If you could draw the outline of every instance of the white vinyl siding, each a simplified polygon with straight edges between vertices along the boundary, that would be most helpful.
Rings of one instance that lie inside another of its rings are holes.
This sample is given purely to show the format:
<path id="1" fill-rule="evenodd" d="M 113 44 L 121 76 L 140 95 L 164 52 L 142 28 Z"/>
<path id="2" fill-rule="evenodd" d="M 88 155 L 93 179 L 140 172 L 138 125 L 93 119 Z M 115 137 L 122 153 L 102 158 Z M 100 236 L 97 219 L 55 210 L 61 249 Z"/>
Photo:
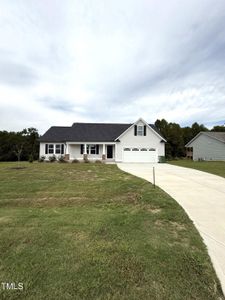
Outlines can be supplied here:
<path id="1" fill-rule="evenodd" d="M 125 152 L 131 152 L 128 150 L 123 149 L 125 148 L 132 148 L 145 149 L 145 148 L 149 149 L 151 148 L 156 150 L 157 154 L 157 156 L 165 156 L 165 143 L 160 141 L 162 141 L 162 138 L 155 133 L 152 129 L 147 126 L 146 127 L 146 136 L 134 136 L 134 128 L 132 127 L 122 136 L 120 138 L 120 142 L 116 143 L 116 158 L 115 156 L 116 161 L 121 162 L 123 161 L 124 153 Z M 143 122 L 139 122 L 136 126 L 140 125 L 143 126 L 144 124 Z M 144 150 L 140 153 L 145 153 L 146 151 Z"/>

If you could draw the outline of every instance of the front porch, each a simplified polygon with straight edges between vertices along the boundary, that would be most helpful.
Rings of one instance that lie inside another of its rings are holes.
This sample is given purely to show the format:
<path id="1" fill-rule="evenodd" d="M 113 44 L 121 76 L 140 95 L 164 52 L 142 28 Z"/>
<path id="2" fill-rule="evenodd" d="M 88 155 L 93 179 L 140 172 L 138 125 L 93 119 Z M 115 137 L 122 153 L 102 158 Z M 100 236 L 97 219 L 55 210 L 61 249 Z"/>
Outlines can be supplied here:
<path id="1" fill-rule="evenodd" d="M 88 160 L 92 161 L 96 160 L 109 161 L 115 161 L 115 144 L 109 143 L 79 143 L 67 143 L 65 156 L 67 160 L 76 160 L 74 159 L 81 160 Z"/>

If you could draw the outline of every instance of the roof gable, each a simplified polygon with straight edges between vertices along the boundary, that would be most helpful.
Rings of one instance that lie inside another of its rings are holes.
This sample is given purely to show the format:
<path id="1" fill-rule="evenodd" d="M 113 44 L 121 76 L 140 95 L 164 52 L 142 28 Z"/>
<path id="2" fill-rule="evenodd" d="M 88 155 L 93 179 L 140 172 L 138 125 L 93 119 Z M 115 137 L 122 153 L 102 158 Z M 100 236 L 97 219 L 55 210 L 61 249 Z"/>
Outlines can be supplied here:
<path id="1" fill-rule="evenodd" d="M 140 118 L 135 122 L 136 123 L 131 124 L 131 126 L 126 129 L 128 130 L 125 130 L 125 131 L 121 133 L 121 135 L 116 138 L 116 140 L 119 139 L 127 132 L 140 122 L 141 122 L 145 125 L 152 131 L 160 138 L 162 139 L 162 141 L 166 142 L 166 140 L 159 131 L 156 127 L 156 126 L 152 124 L 148 124 L 144 119 Z"/>
<path id="2" fill-rule="evenodd" d="M 204 135 L 209 137 L 215 140 L 219 141 L 223 143 L 225 143 L 225 132 L 199 132 L 194 138 L 185 145 L 185 147 L 189 147 L 193 141 L 194 142 L 200 135 Z"/>

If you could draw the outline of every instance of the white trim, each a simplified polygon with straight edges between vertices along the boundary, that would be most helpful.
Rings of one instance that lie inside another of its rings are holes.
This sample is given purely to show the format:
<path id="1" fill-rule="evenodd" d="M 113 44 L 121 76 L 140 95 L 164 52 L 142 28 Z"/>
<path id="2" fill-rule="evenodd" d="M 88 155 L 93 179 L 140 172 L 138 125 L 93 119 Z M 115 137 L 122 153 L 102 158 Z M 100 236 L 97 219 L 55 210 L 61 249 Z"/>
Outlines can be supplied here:
<path id="1" fill-rule="evenodd" d="M 115 145 L 117 143 L 113 142 L 96 142 L 94 141 L 90 142 L 86 141 L 88 142 L 67 142 L 67 144 L 75 145 L 86 144 L 84 143 L 89 144 L 94 144 L 105 145 L 103 144 L 107 145 L 107 144 L 111 145 Z"/>

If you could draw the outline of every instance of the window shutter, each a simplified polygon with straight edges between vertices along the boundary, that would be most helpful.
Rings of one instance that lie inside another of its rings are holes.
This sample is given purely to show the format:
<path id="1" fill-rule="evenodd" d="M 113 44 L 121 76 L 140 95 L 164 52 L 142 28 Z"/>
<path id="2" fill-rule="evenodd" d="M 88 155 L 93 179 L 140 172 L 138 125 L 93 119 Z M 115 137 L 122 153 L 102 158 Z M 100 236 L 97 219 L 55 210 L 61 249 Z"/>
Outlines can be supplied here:
<path id="1" fill-rule="evenodd" d="M 96 154 L 99 154 L 99 145 L 96 145 Z"/>
<path id="2" fill-rule="evenodd" d="M 137 136 L 137 125 L 135 125 L 134 128 L 134 135 Z"/>
<path id="3" fill-rule="evenodd" d="M 82 143 L 80 146 L 80 153 L 83 154 L 84 152 L 84 145 Z"/>
<path id="4" fill-rule="evenodd" d="M 146 125 L 144 125 L 144 136 L 146 136 Z"/>
<path id="5" fill-rule="evenodd" d="M 48 154 L 48 144 L 45 144 L 45 154 Z"/>
<path id="6" fill-rule="evenodd" d="M 64 144 L 61 144 L 61 154 L 64 154 Z"/>

